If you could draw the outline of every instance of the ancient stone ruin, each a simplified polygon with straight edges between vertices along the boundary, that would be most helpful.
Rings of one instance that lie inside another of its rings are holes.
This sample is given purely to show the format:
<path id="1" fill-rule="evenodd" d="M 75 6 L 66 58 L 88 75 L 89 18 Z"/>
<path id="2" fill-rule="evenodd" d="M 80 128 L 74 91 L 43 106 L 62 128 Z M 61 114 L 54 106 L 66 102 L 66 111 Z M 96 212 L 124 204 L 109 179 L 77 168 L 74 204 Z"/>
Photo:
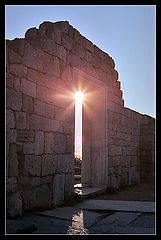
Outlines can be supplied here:
<path id="1" fill-rule="evenodd" d="M 125 107 L 121 89 L 114 61 L 108 54 L 104 52 L 83 36 L 66 21 L 55 22 L 45 22 L 39 25 L 39 29 L 34 28 L 28 29 L 23 39 L 6 40 L 6 181 L 7 203 L 7 215 L 12 217 L 22 215 L 23 211 L 30 211 L 36 209 L 46 209 L 56 206 L 63 201 L 72 197 L 74 192 L 74 91 L 80 89 L 86 94 L 86 100 L 83 107 L 83 148 L 82 173 L 82 183 L 86 186 L 104 185 L 108 188 L 117 188 L 121 186 L 139 183 L 142 177 L 154 177 L 155 147 L 155 121 L 152 117 L 144 115 Z"/>

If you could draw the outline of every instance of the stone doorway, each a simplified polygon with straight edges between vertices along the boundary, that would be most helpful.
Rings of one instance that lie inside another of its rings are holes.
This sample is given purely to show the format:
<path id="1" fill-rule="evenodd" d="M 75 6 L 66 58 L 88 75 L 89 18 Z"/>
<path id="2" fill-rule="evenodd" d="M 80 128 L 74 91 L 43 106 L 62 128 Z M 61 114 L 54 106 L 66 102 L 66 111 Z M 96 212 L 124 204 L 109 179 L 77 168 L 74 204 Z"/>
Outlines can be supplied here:
<path id="1" fill-rule="evenodd" d="M 84 96 L 83 104 L 82 109 L 82 150 L 81 173 L 81 184 L 77 184 L 78 191 L 86 193 L 85 189 L 90 188 L 97 188 L 100 190 L 101 187 L 105 188 L 107 184 L 108 174 L 108 168 L 107 159 L 108 161 L 107 152 L 107 146 L 106 131 L 107 121 L 105 107 L 106 109 L 106 104 L 107 90 L 104 85 L 97 80 L 92 78 L 88 75 L 81 71 L 75 69 L 74 79 L 76 83 L 76 88 L 83 92 Z M 76 175 L 80 174 L 80 166 L 77 166 L 75 173 Z M 78 170 L 79 174 L 76 174 Z"/>

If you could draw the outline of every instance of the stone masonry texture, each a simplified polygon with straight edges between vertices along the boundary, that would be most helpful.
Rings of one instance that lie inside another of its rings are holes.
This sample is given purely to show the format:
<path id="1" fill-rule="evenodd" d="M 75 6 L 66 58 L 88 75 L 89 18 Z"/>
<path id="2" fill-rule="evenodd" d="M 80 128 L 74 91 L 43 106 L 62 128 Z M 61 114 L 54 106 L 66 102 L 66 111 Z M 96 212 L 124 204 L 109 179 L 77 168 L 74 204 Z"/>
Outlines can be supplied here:
<path id="1" fill-rule="evenodd" d="M 106 103 L 103 110 L 106 116 L 105 127 L 105 134 L 106 138 L 104 148 L 107 149 L 106 159 L 108 159 L 108 163 L 105 168 L 108 173 L 105 180 L 108 188 L 118 188 L 119 186 L 139 183 L 141 178 L 149 175 L 154 177 L 155 149 L 155 120 L 149 116 L 141 114 L 125 107 L 121 88 L 121 84 L 118 80 L 118 73 L 115 69 L 115 64 L 112 58 L 83 36 L 66 21 L 54 22 L 43 22 L 38 29 L 34 28 L 28 29 L 23 39 L 6 40 L 6 165 L 7 201 L 7 213 L 11 218 L 22 214 L 24 210 L 46 209 L 57 205 L 66 199 L 70 199 L 73 195 L 74 169 L 74 101 L 72 97 L 72 92 L 76 82 L 75 71 L 80 71 L 80 75 L 86 76 L 86 82 L 97 80 L 106 90 Z M 96 149 L 96 139 L 92 147 Z M 97 168 L 100 169 L 97 162 Z"/>

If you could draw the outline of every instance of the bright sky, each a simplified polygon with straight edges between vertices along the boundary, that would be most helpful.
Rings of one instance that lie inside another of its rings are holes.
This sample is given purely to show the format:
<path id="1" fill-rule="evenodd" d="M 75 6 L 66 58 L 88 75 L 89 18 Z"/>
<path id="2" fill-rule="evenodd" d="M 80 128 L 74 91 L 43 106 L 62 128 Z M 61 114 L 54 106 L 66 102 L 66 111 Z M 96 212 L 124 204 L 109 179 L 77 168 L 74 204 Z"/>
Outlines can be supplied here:
<path id="1" fill-rule="evenodd" d="M 99 5 L 93 6 L 89 5 L 60 5 L 47 5 L 37 6 L 24 5 L 20 6 L 16 5 L 10 5 L 6 7 L 6 39 L 23 38 L 26 30 L 32 27 L 37 27 L 44 21 L 49 21 L 54 22 L 62 20 L 66 20 L 84 36 L 104 51 L 108 53 L 114 60 L 116 65 L 115 69 L 119 72 L 119 81 L 121 81 L 121 89 L 123 92 L 123 98 L 125 102 L 125 106 L 141 113 L 155 117 L 156 111 L 156 5 L 128 5 L 130 6 L 122 5 Z"/>

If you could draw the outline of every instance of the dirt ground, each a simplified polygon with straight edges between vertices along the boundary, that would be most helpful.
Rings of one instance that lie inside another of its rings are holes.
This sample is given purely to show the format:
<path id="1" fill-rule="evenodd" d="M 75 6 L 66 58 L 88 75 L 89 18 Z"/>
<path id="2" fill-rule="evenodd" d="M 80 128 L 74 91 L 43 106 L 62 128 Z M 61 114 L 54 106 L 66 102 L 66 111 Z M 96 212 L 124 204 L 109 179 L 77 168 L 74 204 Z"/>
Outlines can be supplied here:
<path id="1" fill-rule="evenodd" d="M 95 199 L 114 200 L 118 200 L 137 201 L 145 201 L 154 202 L 155 200 L 155 186 L 154 181 L 145 180 L 140 183 L 141 184 L 130 186 L 131 187 L 120 188 L 119 190 L 113 191 L 109 191 L 109 192 L 99 196 L 96 196 Z"/>

